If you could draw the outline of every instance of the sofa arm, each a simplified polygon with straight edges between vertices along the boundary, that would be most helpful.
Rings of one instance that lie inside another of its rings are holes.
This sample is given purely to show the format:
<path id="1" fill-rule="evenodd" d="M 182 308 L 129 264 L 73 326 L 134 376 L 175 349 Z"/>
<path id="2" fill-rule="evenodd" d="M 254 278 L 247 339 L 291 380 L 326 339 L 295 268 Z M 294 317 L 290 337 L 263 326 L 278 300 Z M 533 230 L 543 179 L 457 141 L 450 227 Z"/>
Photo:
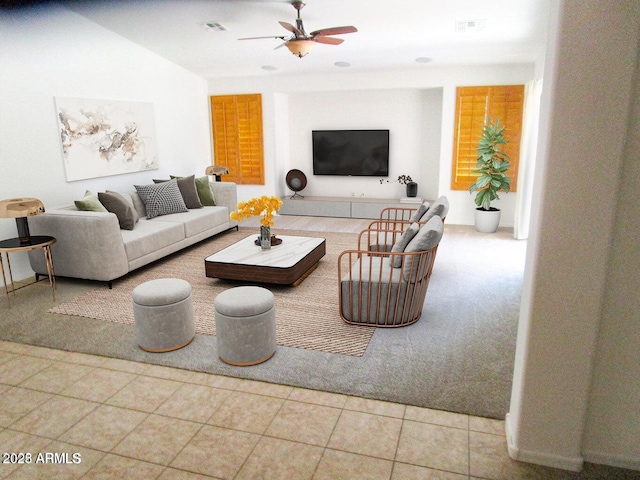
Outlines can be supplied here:
<path id="1" fill-rule="evenodd" d="M 112 213 L 79 211 L 70 209 L 56 209 L 37 216 L 31 217 L 29 221 L 30 230 L 33 235 L 46 235 L 55 237 L 57 241 L 52 247 L 52 252 L 55 274 L 59 276 L 105 281 L 110 281 L 128 273 L 129 267 L 117 217 Z M 43 256 L 34 251 L 28 253 L 31 267 L 37 274 L 46 274 L 47 270 Z"/>
<path id="2" fill-rule="evenodd" d="M 230 213 L 237 209 L 237 185 L 232 182 L 218 182 L 210 181 L 210 185 L 214 195 L 215 201 L 217 206 L 223 206 L 228 208 Z M 229 218 L 229 222 L 231 226 L 235 226 L 239 223 Z"/>

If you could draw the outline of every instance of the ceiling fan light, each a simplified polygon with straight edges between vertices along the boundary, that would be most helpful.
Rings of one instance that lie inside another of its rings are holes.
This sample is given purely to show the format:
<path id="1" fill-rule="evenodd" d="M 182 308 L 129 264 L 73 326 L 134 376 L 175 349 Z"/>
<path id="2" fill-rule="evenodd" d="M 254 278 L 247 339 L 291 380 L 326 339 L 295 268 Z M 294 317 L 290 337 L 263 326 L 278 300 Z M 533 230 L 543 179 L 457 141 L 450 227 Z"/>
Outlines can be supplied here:
<path id="1" fill-rule="evenodd" d="M 306 55 L 311 51 L 313 47 L 315 42 L 311 40 L 291 40 L 286 42 L 286 46 L 289 50 L 292 53 L 300 58 Z"/>

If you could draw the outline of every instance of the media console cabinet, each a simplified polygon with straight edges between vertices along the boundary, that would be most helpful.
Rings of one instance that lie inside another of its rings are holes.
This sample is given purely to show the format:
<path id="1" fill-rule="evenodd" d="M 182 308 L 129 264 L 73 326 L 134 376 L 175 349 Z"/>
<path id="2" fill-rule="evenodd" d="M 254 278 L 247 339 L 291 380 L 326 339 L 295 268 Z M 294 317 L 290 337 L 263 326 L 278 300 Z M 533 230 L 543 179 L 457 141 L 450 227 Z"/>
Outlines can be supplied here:
<path id="1" fill-rule="evenodd" d="M 422 202 L 421 196 L 417 198 L 416 202 L 402 202 L 398 199 L 385 199 L 361 197 L 326 197 L 306 196 L 303 198 L 298 197 L 292 198 L 288 196 L 282 198 L 283 203 L 278 214 L 287 215 L 318 216 L 375 219 L 379 218 L 381 210 L 388 207 L 411 208 L 417 208 Z"/>

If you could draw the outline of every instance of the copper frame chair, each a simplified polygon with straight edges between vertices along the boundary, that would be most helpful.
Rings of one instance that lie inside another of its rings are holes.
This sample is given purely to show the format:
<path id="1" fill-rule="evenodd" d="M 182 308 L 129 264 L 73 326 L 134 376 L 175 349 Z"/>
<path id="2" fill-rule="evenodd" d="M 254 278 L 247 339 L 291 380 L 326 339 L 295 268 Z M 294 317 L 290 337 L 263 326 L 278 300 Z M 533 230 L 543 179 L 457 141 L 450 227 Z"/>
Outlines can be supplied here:
<path id="1" fill-rule="evenodd" d="M 367 229 L 360 233 L 358 240 L 358 249 L 345 251 L 340 254 L 338 260 L 339 300 L 339 309 L 341 317 L 346 323 L 378 327 L 400 327 L 415 323 L 420 319 L 438 246 L 425 251 L 396 253 L 373 251 L 369 249 L 372 239 L 383 235 L 393 241 L 403 232 L 396 230 L 387 230 Z M 402 258 L 401 268 L 392 268 L 393 260 L 398 257 Z"/>

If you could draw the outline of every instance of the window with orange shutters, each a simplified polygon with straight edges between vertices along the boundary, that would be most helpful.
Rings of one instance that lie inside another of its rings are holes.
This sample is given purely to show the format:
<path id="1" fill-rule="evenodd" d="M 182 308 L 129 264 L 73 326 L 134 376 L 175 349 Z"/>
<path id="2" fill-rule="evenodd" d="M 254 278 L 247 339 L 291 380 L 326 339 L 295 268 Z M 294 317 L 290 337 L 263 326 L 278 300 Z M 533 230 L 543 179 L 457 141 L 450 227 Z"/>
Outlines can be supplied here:
<path id="1" fill-rule="evenodd" d="M 454 138 L 454 150 L 452 166 L 452 190 L 467 190 L 475 181 L 478 175 L 472 172 L 476 168 L 477 154 L 476 147 L 481 136 L 483 127 L 488 117 L 493 121 L 499 120 L 505 128 L 504 134 L 508 142 L 503 149 L 508 156 L 511 166 L 507 173 L 511 180 L 511 187 L 510 191 L 515 192 L 516 188 L 523 114 L 524 92 L 524 85 L 505 86 L 458 87 L 456 94 L 456 108 Z"/>
<path id="2" fill-rule="evenodd" d="M 210 96 L 212 121 L 214 164 L 228 167 L 230 174 L 223 176 L 224 180 L 242 184 L 264 185 L 264 165 L 263 144 L 262 105 L 260 93 L 259 94 Z"/>

